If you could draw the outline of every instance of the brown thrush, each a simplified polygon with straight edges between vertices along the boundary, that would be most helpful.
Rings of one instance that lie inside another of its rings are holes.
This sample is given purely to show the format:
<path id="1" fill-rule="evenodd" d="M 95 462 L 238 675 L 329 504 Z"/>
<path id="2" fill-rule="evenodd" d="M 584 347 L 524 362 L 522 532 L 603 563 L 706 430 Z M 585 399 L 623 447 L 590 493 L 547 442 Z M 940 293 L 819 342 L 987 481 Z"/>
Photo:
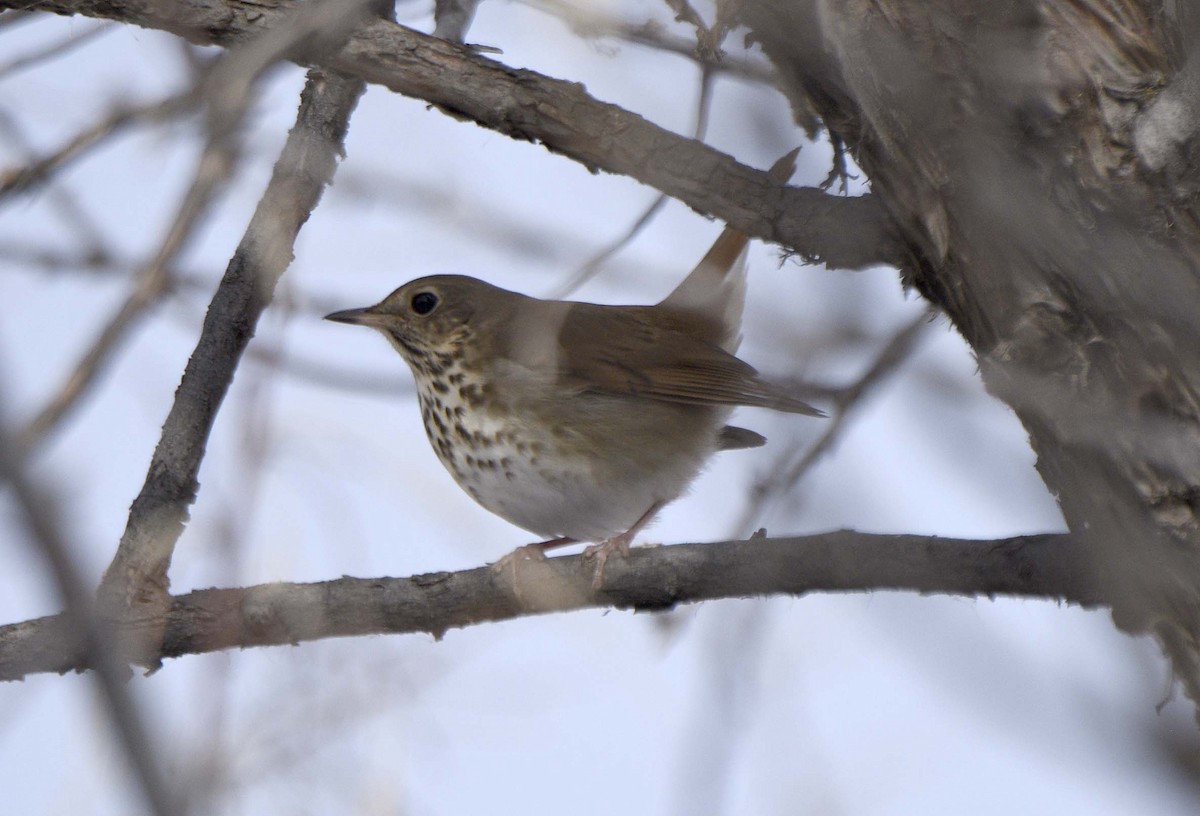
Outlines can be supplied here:
<path id="1" fill-rule="evenodd" d="M 423 422 L 433 450 L 461 487 L 486 509 L 547 539 L 540 549 L 576 541 L 601 542 L 599 566 L 613 549 L 626 550 L 635 533 L 666 504 L 680 496 L 715 451 L 761 446 L 766 440 L 757 433 L 724 424 L 736 405 L 755 406 L 814 416 L 823 414 L 762 379 L 753 367 L 732 355 L 739 344 L 745 288 L 746 235 L 727 228 L 695 269 L 663 302 L 652 306 L 612 306 L 531 298 L 465 276 L 437 275 L 409 282 L 372 307 L 335 312 L 326 319 L 372 327 L 383 333 L 409 365 L 415 377 Z"/>

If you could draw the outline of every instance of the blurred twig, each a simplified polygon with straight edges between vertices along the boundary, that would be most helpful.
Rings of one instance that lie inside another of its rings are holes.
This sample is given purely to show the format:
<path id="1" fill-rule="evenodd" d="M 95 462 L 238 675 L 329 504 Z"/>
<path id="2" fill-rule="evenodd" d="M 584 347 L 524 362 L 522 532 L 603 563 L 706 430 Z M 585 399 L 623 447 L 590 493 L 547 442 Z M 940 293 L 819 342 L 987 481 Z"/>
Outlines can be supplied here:
<path id="1" fill-rule="evenodd" d="M 284 352 L 279 349 L 250 348 L 246 354 L 256 362 L 271 367 L 275 367 L 284 375 L 317 385 L 337 390 L 391 398 L 399 396 L 415 396 L 415 388 L 410 377 L 404 376 L 399 366 L 393 371 L 377 374 L 372 372 L 347 370 L 344 365 L 327 364 L 302 357 L 294 352 Z"/>
<path id="2" fill-rule="evenodd" d="M 360 21 L 364 3 L 356 0 L 324 0 L 313 5 L 299 7 L 293 15 L 252 42 L 231 51 L 205 75 L 196 92 L 204 101 L 208 135 L 191 183 L 155 256 L 141 271 L 132 291 L 87 349 L 66 380 L 20 434 L 17 441 L 23 453 L 28 453 L 52 431 L 86 392 L 134 324 L 168 290 L 170 265 L 183 249 L 220 186 L 226 182 L 239 155 L 238 128 L 250 101 L 254 83 L 266 69 L 292 53 L 297 47 L 317 36 L 324 42 L 344 35 Z M 264 237 L 271 237 L 269 230 L 262 230 Z"/>
<path id="3" fill-rule="evenodd" d="M 904 326 L 882 345 L 882 350 L 864 373 L 852 384 L 833 392 L 833 415 L 816 441 L 802 451 L 788 451 L 770 470 L 770 475 L 756 483 L 750 491 L 750 499 L 735 530 L 748 530 L 768 507 L 791 489 L 818 460 L 831 449 L 847 426 L 848 419 L 862 402 L 865 396 L 895 372 L 910 356 L 918 341 L 937 314 L 937 310 L 931 307 Z"/>
<path id="4" fill-rule="evenodd" d="M 67 234 L 72 242 L 86 247 L 89 254 L 104 254 L 108 251 L 107 242 L 99 226 L 89 213 L 79 202 L 76 196 L 64 184 L 52 185 L 48 189 L 48 200 L 55 208 L 64 221 L 67 228 Z M 27 164 L 34 164 L 39 158 L 17 117 L 4 109 L 0 108 L 0 128 L 8 139 L 22 152 L 26 155 Z"/>
<path id="5" fill-rule="evenodd" d="M 563 299 L 574 293 L 597 274 L 608 260 L 613 257 L 636 238 L 653 219 L 666 203 L 667 195 L 660 193 L 622 236 L 594 255 L 576 270 L 572 277 L 559 287 L 546 296 L 552 299 Z M 711 111 L 712 87 L 713 73 L 706 65 L 702 70 L 698 96 L 693 138 L 702 142 L 706 133 Z"/>
<path id="6" fill-rule="evenodd" d="M 20 517 L 32 540 L 49 567 L 65 607 L 50 635 L 57 648 L 74 652 L 74 663 L 61 666 L 60 671 L 94 669 L 112 723 L 151 812 L 157 816 L 171 816 L 187 811 L 183 801 L 178 800 L 167 785 L 139 708 L 133 699 L 127 684 L 129 669 L 114 649 L 115 641 L 111 627 L 93 613 L 93 598 L 75 560 L 74 551 L 62 531 L 50 494 L 25 473 L 20 461 L 13 456 L 14 448 L 3 420 L 0 416 L 0 486 L 7 486 L 15 499 Z"/>
<path id="7" fill-rule="evenodd" d="M 236 420 L 238 438 L 236 466 L 216 519 L 211 559 L 220 568 L 215 580 L 236 585 L 242 583 L 242 566 L 248 532 L 252 529 L 264 485 L 274 417 L 270 406 L 277 366 L 262 366 L 241 375 Z M 230 763 L 229 727 L 234 688 L 230 682 L 232 667 L 228 661 L 214 661 L 207 667 L 209 674 L 204 685 L 209 691 L 206 699 L 196 699 L 196 706 L 204 708 L 203 720 L 207 725 L 200 745 L 180 787 L 191 792 L 190 800 L 211 805 L 224 788 L 224 782 Z M 280 357 L 285 332 L 271 332 L 266 350 Z M 286 321 L 292 312 L 281 311 L 281 321 Z"/>
<path id="8" fill-rule="evenodd" d="M 115 24 L 109 23 L 102 23 L 86 29 L 82 32 L 73 32 L 67 37 L 59 41 L 45 46 L 40 49 L 13 59 L 6 63 L 0 65 L 0 80 L 7 78 L 11 74 L 27 69 L 47 60 L 55 58 L 64 54 L 89 42 L 105 32 L 116 30 Z"/>
<path id="9" fill-rule="evenodd" d="M 458 43 L 464 43 L 466 32 L 472 22 L 479 0 L 435 0 L 435 27 L 433 35 Z"/>
<path id="10" fill-rule="evenodd" d="M 698 41 L 666 32 L 660 23 L 650 20 L 640 23 L 624 21 L 593 6 L 583 6 L 561 0 L 520 0 L 525 4 L 542 12 L 559 18 L 568 24 L 576 35 L 588 39 L 613 38 L 685 57 L 714 72 L 725 73 L 761 83 L 775 84 L 775 72 L 765 60 L 757 60 L 696 50 Z"/>
<path id="11" fill-rule="evenodd" d="M 151 102 L 119 107 L 106 115 L 97 123 L 81 131 L 58 148 L 36 157 L 22 166 L 0 171 L 0 200 L 11 194 L 25 191 L 36 184 L 45 182 L 54 172 L 132 126 L 148 123 L 157 123 L 176 116 L 192 107 L 196 101 L 195 92 L 191 90 Z"/>
<path id="12" fill-rule="evenodd" d="M 236 144 L 231 127 L 212 131 L 199 160 L 190 186 L 183 198 L 172 223 L 152 260 L 140 270 L 132 290 L 87 349 L 62 385 L 18 435 L 17 443 L 22 454 L 28 454 L 55 428 L 86 392 L 135 323 L 168 289 L 170 265 L 182 250 L 219 187 L 227 178 L 236 159 Z"/>
<path id="13" fill-rule="evenodd" d="M 819 259 L 831 267 L 855 269 L 882 263 L 899 263 L 909 257 L 895 237 L 892 222 L 874 194 L 851 198 L 832 196 L 814 188 L 773 186 L 768 177 L 707 146 L 654 125 L 642 117 L 591 97 L 579 83 L 551 78 L 526 69 L 515 69 L 466 48 L 380 19 L 362 25 L 340 49 L 320 58 L 320 64 L 426 101 L 454 115 L 520 140 L 537 142 L 592 169 L 626 175 L 662 191 L 748 235 L 788 245 L 806 259 Z M 41 0 L 40 8 L 62 14 L 83 14 L 176 32 L 198 43 L 231 46 L 278 21 L 295 8 L 293 2 L 274 7 L 242 0 L 203 0 L 171 6 L 95 4 L 74 0 Z M 309 53 L 289 55 L 299 62 L 316 62 Z M 10 6 L 17 0 L 0 0 L 0 8 Z"/>

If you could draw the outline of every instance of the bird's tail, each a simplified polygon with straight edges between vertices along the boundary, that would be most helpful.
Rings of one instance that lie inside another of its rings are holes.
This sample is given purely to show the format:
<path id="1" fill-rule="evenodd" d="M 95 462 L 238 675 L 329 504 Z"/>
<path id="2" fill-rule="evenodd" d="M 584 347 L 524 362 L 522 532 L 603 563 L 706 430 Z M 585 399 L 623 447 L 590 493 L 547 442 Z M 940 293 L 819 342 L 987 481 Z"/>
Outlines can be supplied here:
<path id="1" fill-rule="evenodd" d="M 745 300 L 746 284 L 746 255 L 749 237 L 745 234 L 727 226 L 692 272 L 660 304 L 672 310 L 698 313 L 719 320 L 724 332 L 719 345 L 730 353 L 735 352 L 741 341 L 740 329 Z M 785 184 L 794 172 L 796 158 L 800 148 L 796 148 L 775 162 L 767 175 L 774 181 Z"/>

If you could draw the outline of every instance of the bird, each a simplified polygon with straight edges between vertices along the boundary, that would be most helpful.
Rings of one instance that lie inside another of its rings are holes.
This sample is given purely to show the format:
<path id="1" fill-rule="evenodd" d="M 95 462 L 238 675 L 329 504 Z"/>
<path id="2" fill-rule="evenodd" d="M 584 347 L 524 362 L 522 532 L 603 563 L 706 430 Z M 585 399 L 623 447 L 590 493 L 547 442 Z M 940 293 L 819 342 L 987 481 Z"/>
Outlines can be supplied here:
<path id="1" fill-rule="evenodd" d="M 736 406 L 755 406 L 819 418 L 824 413 L 778 387 L 737 356 L 745 296 L 748 235 L 727 227 L 694 269 L 664 300 L 654 305 L 607 305 L 530 297 L 464 275 L 432 275 L 406 283 L 373 306 L 338 311 L 326 316 L 329 321 L 370 327 L 382 333 L 409 366 L 415 381 L 422 421 L 433 451 L 461 488 L 487 510 L 545 539 L 512 552 L 500 564 L 572 543 L 593 543 L 584 553 L 596 559 L 596 584 L 602 580 L 605 560 L 614 552 L 627 553 L 636 534 L 666 505 L 683 494 L 715 452 L 763 446 L 761 434 L 725 423 Z M 794 167 L 795 150 L 772 167 L 772 177 L 786 181 Z"/>

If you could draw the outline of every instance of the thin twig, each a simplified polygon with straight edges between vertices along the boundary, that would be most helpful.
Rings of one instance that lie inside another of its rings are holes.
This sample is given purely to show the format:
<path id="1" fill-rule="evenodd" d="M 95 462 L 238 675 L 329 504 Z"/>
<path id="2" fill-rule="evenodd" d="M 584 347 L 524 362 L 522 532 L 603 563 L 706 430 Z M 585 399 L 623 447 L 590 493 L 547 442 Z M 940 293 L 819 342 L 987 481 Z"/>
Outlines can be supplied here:
<path id="1" fill-rule="evenodd" d="M 626 175 L 666 193 L 748 235 L 788 245 L 804 258 L 820 260 L 830 267 L 851 269 L 910 260 L 889 215 L 875 194 L 840 198 L 812 188 L 773 185 L 766 173 L 749 168 L 717 150 L 664 129 L 631 112 L 591 97 L 579 83 L 556 79 L 525 69 L 515 69 L 463 47 L 381 19 L 360 26 L 341 49 L 318 58 L 302 51 L 290 56 L 297 62 L 320 64 L 418 99 L 513 138 L 538 143 L 591 169 Z M 61 14 L 82 14 L 175 32 L 199 44 L 235 45 L 284 18 L 296 7 L 292 2 L 274 6 L 242 0 L 197 0 L 181 5 L 88 3 L 77 0 L 41 0 L 39 8 Z M 0 0 L 0 8 L 13 6 L 19 0 Z"/>
<path id="2" fill-rule="evenodd" d="M 96 380 L 100 372 L 140 317 L 168 290 L 170 265 L 183 249 L 220 186 L 228 179 L 240 153 L 237 129 L 249 105 L 254 84 L 267 68 L 289 55 L 300 44 L 317 37 L 326 42 L 344 36 L 360 22 L 365 3 L 358 0 L 324 0 L 311 6 L 300 6 L 289 18 L 251 43 L 227 53 L 204 77 L 199 94 L 204 99 L 208 136 L 191 183 L 154 258 L 142 269 L 132 290 L 54 395 L 21 432 L 17 440 L 22 453 L 27 454 L 50 434 Z"/>
<path id="3" fill-rule="evenodd" d="M 106 364 L 138 320 L 167 291 L 171 265 L 185 245 L 220 185 L 226 180 L 236 159 L 236 145 L 231 130 L 211 133 L 200 158 L 191 183 L 155 256 L 138 274 L 136 282 L 125 300 L 90 344 L 67 378 L 43 407 L 18 434 L 16 441 L 22 455 L 28 455 L 57 427 L 94 383 Z"/>
<path id="4" fill-rule="evenodd" d="M 60 56 L 86 44 L 105 32 L 117 30 L 117 25 L 110 23 L 100 23 L 81 32 L 72 32 L 60 41 L 50 44 L 36 51 L 18 57 L 0 66 L 0 80 L 7 79 L 9 75 L 35 66 L 43 62 Z"/>
<path id="5" fill-rule="evenodd" d="M 547 296 L 552 299 L 562 299 L 568 297 L 593 278 L 609 260 L 631 243 L 654 218 L 667 202 L 667 195 L 660 193 L 622 236 L 594 255 L 576 270 L 574 274 L 563 284 Z M 703 141 L 707 128 L 711 111 L 712 88 L 713 72 L 706 66 L 702 68 L 693 136 L 697 141 Z"/>
<path id="6" fill-rule="evenodd" d="M 158 123 L 181 114 L 192 107 L 196 100 L 194 91 L 175 94 L 153 102 L 119 107 L 107 114 L 97 123 L 79 132 L 60 147 L 35 158 L 19 167 L 10 168 L 0 172 L 0 198 L 27 190 L 36 184 L 44 182 L 70 162 L 79 159 L 88 151 L 99 147 L 132 126 L 150 123 Z"/>
<path id="7" fill-rule="evenodd" d="M 776 74 L 768 62 L 723 54 L 718 58 L 715 54 L 698 52 L 696 40 L 668 33 L 656 22 L 631 23 L 602 12 L 593 7 L 580 6 L 560 0 L 521 0 L 525 5 L 561 19 L 580 37 L 590 39 L 613 38 L 688 58 L 713 71 L 771 85 L 775 84 Z"/>
<path id="8" fill-rule="evenodd" d="M 0 484 L 6 484 L 16 501 L 20 517 L 32 540 L 49 567 L 65 607 L 53 636 L 58 648 L 68 648 L 75 652 L 78 662 L 73 666 L 62 666 L 61 671 L 85 667 L 94 669 L 113 726 L 151 811 L 158 816 L 170 816 L 186 812 L 183 802 L 177 800 L 167 785 L 154 748 L 151 743 L 142 713 L 132 697 L 127 683 L 129 669 L 116 652 L 112 628 L 93 613 L 93 598 L 73 555 L 76 549 L 68 543 L 54 509 L 55 503 L 47 490 L 37 484 L 24 471 L 19 460 L 11 455 L 14 449 L 3 420 L 0 416 Z"/>
<path id="9" fill-rule="evenodd" d="M 108 251 L 107 242 L 99 225 L 79 201 L 77 196 L 64 184 L 52 184 L 48 186 L 47 199 L 65 222 L 67 237 L 74 243 L 84 246 L 89 253 L 102 254 Z M 37 162 L 37 153 L 16 116 L 0 107 L 0 129 L 13 144 L 25 154 L 27 165 Z"/>

